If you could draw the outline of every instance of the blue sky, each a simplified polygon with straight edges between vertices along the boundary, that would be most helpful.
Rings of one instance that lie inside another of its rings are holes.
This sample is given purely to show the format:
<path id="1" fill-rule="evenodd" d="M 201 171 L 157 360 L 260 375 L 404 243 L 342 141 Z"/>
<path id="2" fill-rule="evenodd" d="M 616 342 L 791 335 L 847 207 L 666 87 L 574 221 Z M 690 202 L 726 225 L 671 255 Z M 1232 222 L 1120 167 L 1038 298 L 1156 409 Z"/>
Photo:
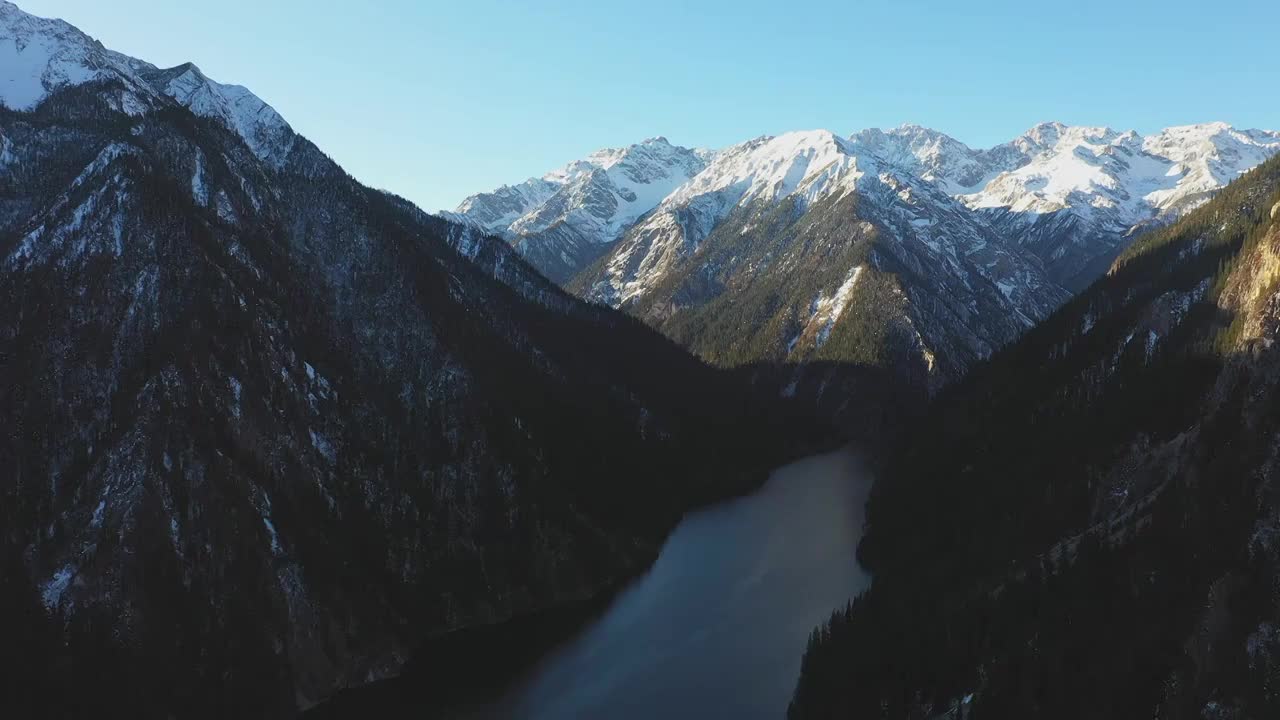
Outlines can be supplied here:
<path id="1" fill-rule="evenodd" d="M 363 182 L 400 193 L 430 210 L 453 206 L 467 194 L 537 175 L 600 147 L 629 144 L 659 134 L 678 144 L 717 147 L 785 130 L 825 128 L 841 133 L 913 122 L 942 130 L 974 146 L 991 146 L 1046 120 L 1150 131 L 1169 125 L 1222 120 L 1244 127 L 1280 128 L 1280 63 L 1274 59 L 1276 0 L 1195 1 L 1085 0 L 1011 2 L 971 0 L 812 0 L 804 3 L 746 0 L 424 0 L 224 0 L 199 3 L 141 0 L 18 0 L 29 13 L 66 19 L 113 48 L 166 67 L 192 60 L 214 79 L 246 85 Z"/>

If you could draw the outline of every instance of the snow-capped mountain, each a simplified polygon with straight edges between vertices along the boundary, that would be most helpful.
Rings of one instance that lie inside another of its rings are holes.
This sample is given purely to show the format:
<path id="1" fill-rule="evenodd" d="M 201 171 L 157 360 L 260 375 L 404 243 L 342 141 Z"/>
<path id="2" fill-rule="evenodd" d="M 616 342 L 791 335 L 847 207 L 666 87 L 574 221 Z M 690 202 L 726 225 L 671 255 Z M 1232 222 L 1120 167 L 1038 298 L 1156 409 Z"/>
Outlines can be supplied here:
<path id="1" fill-rule="evenodd" d="M 1150 219 L 1184 212 L 1206 201 L 1208 196 L 1280 150 L 1280 132 L 1237 130 L 1222 122 L 1169 128 L 1144 138 L 1133 131 L 1119 132 L 1109 128 L 1069 127 L 1057 123 L 1038 126 L 1007 147 L 1025 152 L 1025 162 L 964 194 L 965 203 L 976 209 L 1001 208 L 1020 213 L 1045 214 L 1068 209 L 1096 223 L 1110 223 L 1125 231 Z"/>
<path id="2" fill-rule="evenodd" d="M 813 201 L 846 187 L 860 174 L 849 144 L 827 131 L 789 133 L 778 137 L 763 137 L 722 150 L 705 170 L 667 196 L 649 216 L 628 231 L 625 241 L 611 252 L 602 282 L 593 283 L 592 298 L 618 307 L 648 292 L 677 261 L 688 254 L 736 208 L 757 202 L 765 205 L 793 198 L 800 212 Z"/>
<path id="3" fill-rule="evenodd" d="M 241 136 L 260 158 L 279 164 L 290 149 L 294 133 L 278 112 L 243 87 L 213 82 L 191 63 L 164 70 L 150 64 L 107 49 L 100 43 L 62 20 L 41 18 L 25 13 L 8 0 L 0 0 L 0 104 L 12 110 L 30 110 L 59 89 L 89 83 L 120 83 L 111 92 L 110 101 L 115 109 L 134 116 L 162 106 L 161 97 L 176 100 L 199 116 L 218 119 Z"/>
<path id="4" fill-rule="evenodd" d="M 1042 259 L 1052 279 L 1076 290 L 1099 276 L 1141 228 L 1170 222 L 1206 201 L 1214 192 L 1280 150 L 1279 132 L 1235 129 L 1221 122 L 1169 128 L 1147 137 L 1103 127 L 1074 127 L 1044 122 L 1010 142 L 988 150 L 975 150 L 938 132 L 908 125 L 888 131 L 869 130 L 852 137 L 865 150 L 938 184 L 983 216 L 999 234 L 1031 250 Z"/>
<path id="5" fill-rule="evenodd" d="M 599 168 L 636 150 L 609 151 L 546 176 L 468 199 L 459 210 L 463 217 L 486 230 L 504 235 L 557 281 L 564 283 L 571 268 L 587 268 L 566 285 L 594 300 L 633 310 L 672 333 L 673 324 L 702 325 L 688 317 L 722 292 L 728 304 L 749 275 L 783 271 L 805 264 L 792 255 L 798 228 L 819 226 L 851 236 L 863 235 L 856 223 L 873 224 L 882 261 L 888 246 L 925 264 L 908 274 L 895 273 L 906 296 L 931 292 L 961 277 L 962 292 L 949 301 L 969 308 L 976 320 L 951 323 L 967 329 L 960 360 L 939 362 L 953 373 L 1017 335 L 1009 319 L 1024 327 L 1044 316 L 1073 291 L 1098 277 L 1141 229 L 1171 221 L 1203 202 L 1215 191 L 1280 149 L 1280 132 L 1235 129 L 1221 123 L 1170 128 L 1145 138 L 1133 133 L 1044 122 L 1006 144 L 977 150 L 943 133 L 916 125 L 862 131 L 845 138 L 824 130 L 762 137 L 712 153 L 685 151 L 705 164 L 686 159 L 680 166 L 690 177 L 679 183 L 680 173 L 668 173 L 631 212 L 614 212 L 611 193 L 582 191 L 582 179 L 601 175 Z M 785 322 L 769 314 L 756 320 L 775 329 L 757 356 L 730 353 L 740 359 L 799 357 L 818 348 L 781 337 Z M 848 194 L 858 195 L 857 211 L 806 225 L 799 221 L 815 203 L 837 204 Z M 688 330 L 676 335 L 705 355 L 723 359 L 727 346 Z M 823 297 L 852 297 L 838 292 L 855 269 L 850 265 L 820 289 Z M 989 304 L 968 296 L 989 286 L 999 293 Z M 813 317 L 832 307 L 813 298 Z M 816 293 L 812 276 L 794 280 Z M 732 243 L 722 228 L 728 222 L 738 235 Z M 713 235 L 724 252 L 703 245 Z M 953 343 L 938 336 L 923 345 Z M 732 264 L 738 283 L 724 275 Z M 670 193 L 655 201 L 663 185 Z M 758 245 L 745 247 L 748 234 Z"/>
<path id="6" fill-rule="evenodd" d="M 445 217 L 475 224 L 508 240 L 525 258 L 553 280 L 565 281 L 593 260 L 628 227 L 705 167 L 710 152 L 671 145 L 664 137 L 657 137 L 623 148 L 603 149 L 538 178 L 466 198 L 453 213 L 445 213 Z"/>
<path id="7" fill-rule="evenodd" d="M 1019 146 L 1016 142 L 998 146 L 989 150 L 975 150 L 943 133 L 917 125 L 905 124 L 889 130 L 873 128 L 854 133 L 850 138 L 857 152 L 871 155 L 896 168 L 907 171 L 936 184 L 949 195 L 959 195 L 985 185 L 1000 173 L 1017 167 L 1027 160 L 1028 150 Z"/>
<path id="8" fill-rule="evenodd" d="M 630 309 L 711 360 L 729 363 L 768 359 L 884 362 L 891 355 L 899 367 L 915 366 L 933 384 L 958 375 L 965 367 L 1010 340 L 1065 299 L 1065 293 L 1045 277 L 1038 261 L 1017 247 L 1006 247 L 975 214 L 933 182 L 867 150 L 864 145 L 823 130 L 760 138 L 721 151 L 704 171 L 674 192 L 621 238 L 604 263 L 570 286 L 591 299 Z"/>

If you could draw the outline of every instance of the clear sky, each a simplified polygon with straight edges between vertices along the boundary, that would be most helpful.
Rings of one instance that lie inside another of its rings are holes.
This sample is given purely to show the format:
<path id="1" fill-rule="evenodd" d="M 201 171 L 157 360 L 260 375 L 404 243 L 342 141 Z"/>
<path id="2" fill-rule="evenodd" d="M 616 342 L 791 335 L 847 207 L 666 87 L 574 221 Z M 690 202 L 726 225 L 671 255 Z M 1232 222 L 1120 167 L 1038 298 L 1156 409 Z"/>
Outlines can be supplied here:
<path id="1" fill-rule="evenodd" d="M 1005 142 L 1037 122 L 1048 120 L 1150 131 L 1169 125 L 1221 120 L 1243 127 L 1280 128 L 1280 68 L 1277 0 L 1062 0 L 808 0 L 343 0 L 222 0 L 200 3 L 168 0 L 17 0 L 27 12 L 66 19 L 110 47 L 165 67 L 192 60 L 215 80 L 246 85 L 362 181 L 406 196 L 428 210 L 452 207 L 466 195 L 544 172 L 600 147 L 624 145 L 659 134 L 686 146 L 720 147 L 764 134 L 825 127 L 841 134 L 911 122 L 933 127 L 977 147 Z"/>

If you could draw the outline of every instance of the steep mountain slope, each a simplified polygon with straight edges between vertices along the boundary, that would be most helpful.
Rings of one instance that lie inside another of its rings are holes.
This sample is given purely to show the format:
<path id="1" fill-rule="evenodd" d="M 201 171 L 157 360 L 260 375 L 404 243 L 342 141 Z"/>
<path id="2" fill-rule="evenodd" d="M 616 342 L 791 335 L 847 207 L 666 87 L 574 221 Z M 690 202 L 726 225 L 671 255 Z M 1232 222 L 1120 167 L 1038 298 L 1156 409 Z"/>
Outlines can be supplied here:
<path id="1" fill-rule="evenodd" d="M 569 286 L 589 298 L 628 309 L 713 362 L 850 360 L 893 367 L 932 384 L 956 377 L 969 365 L 1009 341 L 1067 297 L 1043 276 L 1037 260 L 1016 249 L 1008 251 L 975 215 L 932 183 L 895 166 L 824 130 L 759 139 L 721 151 L 707 169 L 670 196 L 623 237 L 609 256 Z"/>
<path id="2" fill-rule="evenodd" d="M 790 717 L 931 717 L 952 711 L 974 718 L 1273 717 L 1280 711 L 1276 680 L 1280 662 L 1280 465 L 1280 345 L 1280 159 L 1271 159 L 1172 226 L 1145 235 L 1093 286 L 941 396 L 873 493 L 860 557 L 876 577 L 873 588 L 813 633 Z"/>
<path id="3" fill-rule="evenodd" d="M 693 504 L 750 488 L 798 420 L 773 399 L 762 405 L 730 374 L 713 371 L 634 319 L 582 303 L 547 282 L 501 241 L 421 212 L 404 201 L 359 185 L 254 97 L 207 80 L 190 66 L 161 71 L 106 50 L 64 23 L 35 18 L 0 5 L 0 32 L 39 86 L 0 110 L 0 428 L 0 547 L 3 707 L 16 716 L 279 716 L 347 687 L 393 674 L 414 652 L 432 653 L 435 634 L 590 599 L 645 567 L 680 514 Z M 777 427 L 748 424 L 742 418 L 769 418 Z"/>
<path id="4" fill-rule="evenodd" d="M 671 145 L 664 137 L 655 137 L 625 148 L 601 150 L 542 177 L 469 197 L 460 204 L 455 213 L 444 213 L 451 219 L 471 224 L 508 239 L 523 257 L 554 281 L 564 282 L 600 255 L 620 233 L 705 167 L 709 153 Z"/>

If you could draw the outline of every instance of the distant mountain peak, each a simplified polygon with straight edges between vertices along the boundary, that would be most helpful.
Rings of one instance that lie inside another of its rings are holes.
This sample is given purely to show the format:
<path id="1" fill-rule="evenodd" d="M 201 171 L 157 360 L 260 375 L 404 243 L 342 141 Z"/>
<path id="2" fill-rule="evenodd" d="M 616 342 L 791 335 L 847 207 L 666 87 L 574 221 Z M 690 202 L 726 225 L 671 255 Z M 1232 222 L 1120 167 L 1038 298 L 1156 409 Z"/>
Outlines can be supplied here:
<path id="1" fill-rule="evenodd" d="M 910 122 L 889 129 L 869 128 L 843 139 L 825 128 L 765 135 L 715 151 L 680 149 L 659 136 L 625 147 L 604 149 L 523 184 L 467 198 L 454 216 L 505 236 L 529 257 L 540 252 L 561 268 L 553 273 L 560 277 L 578 262 L 562 261 L 561 250 L 582 258 L 581 249 L 615 242 L 632 222 L 648 213 L 684 207 L 701 197 L 697 222 L 714 225 L 734 207 L 757 200 L 772 201 L 795 196 L 801 207 L 834 191 L 854 188 L 863 174 L 890 172 L 920 178 L 999 224 L 998 233 L 1033 247 L 1059 280 L 1090 277 L 1093 260 L 1116 250 L 1138 225 L 1171 218 L 1201 202 L 1211 193 L 1280 149 L 1280 135 L 1270 131 L 1238 130 L 1223 122 L 1173 127 L 1147 137 L 1134 131 L 1049 121 L 1037 124 L 1005 144 L 978 150 L 940 131 Z M 610 205 L 638 188 L 669 191 L 663 198 L 652 193 L 620 215 Z M 546 230 L 567 227 L 574 231 L 548 239 Z M 591 220 L 563 224 L 574 212 Z M 601 190 L 606 173 L 617 187 Z M 647 178 L 660 176 L 669 184 L 644 183 Z"/>
<path id="2" fill-rule="evenodd" d="M 599 250 L 706 167 L 713 154 L 707 151 L 672 145 L 665 137 L 659 136 L 622 147 L 604 148 L 523 183 L 467 197 L 448 218 L 463 221 L 504 237 L 547 275 L 557 279 L 566 279 L 599 254 Z"/>
<path id="3" fill-rule="evenodd" d="M 831 182 L 856 167 L 855 145 L 828 130 L 819 130 L 795 131 L 775 136 L 765 136 L 721 150 L 704 170 L 674 192 L 663 202 L 663 206 L 677 206 L 709 193 L 722 193 L 722 207 L 727 208 L 757 199 L 779 199 L 799 193 L 804 202 L 825 194 L 833 188 Z"/>

